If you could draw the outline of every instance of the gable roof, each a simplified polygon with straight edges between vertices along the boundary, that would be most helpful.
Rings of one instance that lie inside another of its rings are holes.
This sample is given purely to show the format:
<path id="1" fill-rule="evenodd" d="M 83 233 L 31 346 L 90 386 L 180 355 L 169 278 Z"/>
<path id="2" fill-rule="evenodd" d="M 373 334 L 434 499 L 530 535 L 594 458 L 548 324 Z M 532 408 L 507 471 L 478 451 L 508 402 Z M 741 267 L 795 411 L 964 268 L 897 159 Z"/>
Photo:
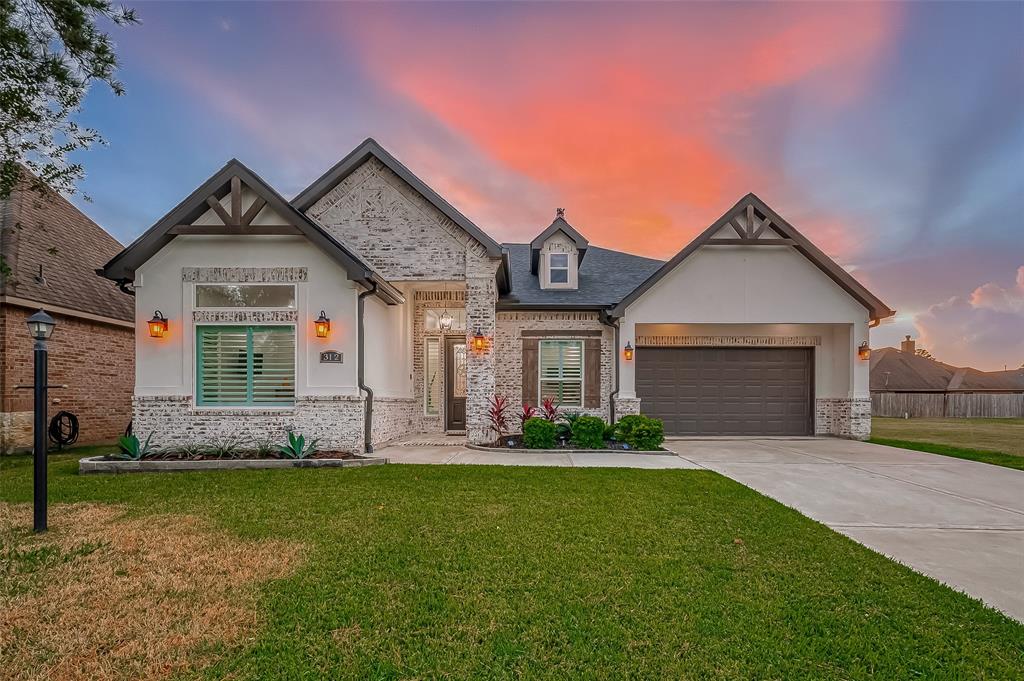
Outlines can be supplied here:
<path id="1" fill-rule="evenodd" d="M 541 289 L 538 277 L 531 272 L 531 244 L 504 244 L 509 257 L 509 266 L 511 291 L 498 299 L 498 309 L 605 309 L 615 304 L 663 265 L 661 261 L 603 248 L 590 247 L 587 259 L 578 268 L 578 289 Z"/>
<path id="2" fill-rule="evenodd" d="M 968 367 L 958 367 L 890 347 L 872 350 L 870 372 L 870 389 L 874 391 L 938 392 L 971 391 L 1024 391 L 1024 369 L 1004 371 L 987 372 Z"/>
<path id="3" fill-rule="evenodd" d="M 530 243 L 531 253 L 530 273 L 537 274 L 538 268 L 540 251 L 547 240 L 557 232 L 561 231 L 573 242 L 578 252 L 578 263 L 581 263 L 589 245 L 587 240 L 564 219 L 564 209 L 558 209 L 555 220 L 540 234 Z"/>
<path id="4" fill-rule="evenodd" d="M 230 192 L 235 178 L 248 187 L 274 211 L 296 229 L 295 233 L 303 235 L 345 269 L 351 279 L 376 292 L 388 304 L 404 302 L 401 293 L 336 239 L 297 210 L 260 177 L 236 159 L 231 159 L 226 165 L 187 197 L 130 245 L 114 257 L 96 273 L 120 283 L 134 281 L 135 270 L 176 237 L 181 225 L 190 225 L 212 207 L 207 201 L 210 196 L 219 201 Z M 228 229 L 220 233 L 253 234 L 260 233 L 260 227 L 238 225 L 236 220 L 235 226 L 225 225 Z"/>
<path id="5" fill-rule="evenodd" d="M 702 246 L 707 245 L 717 233 L 743 214 L 752 215 L 783 238 L 779 240 L 767 240 L 792 246 L 856 300 L 866 307 L 872 320 L 878 320 L 894 315 L 895 311 L 891 309 L 869 291 L 844 269 L 815 246 L 804 236 L 753 193 L 749 193 L 626 297 L 612 311 L 611 316 L 622 316 L 626 308 Z M 722 240 L 722 243 L 743 243 L 754 245 L 758 237 L 750 233 L 746 238 Z"/>
<path id="6" fill-rule="evenodd" d="M 0 276 L 0 295 L 24 300 L 34 304 L 58 306 L 117 320 L 130 321 L 134 319 L 134 301 L 132 297 L 96 277 L 94 270 L 124 248 L 118 241 L 61 195 L 42 184 L 26 169 L 21 167 L 22 178 L 8 200 L 0 202 L 0 251 L 10 271 L 6 276 Z"/>
<path id="7" fill-rule="evenodd" d="M 367 138 L 351 152 L 294 198 L 291 204 L 298 210 L 304 212 L 308 210 L 334 187 L 371 157 L 376 158 L 404 181 L 411 186 L 444 215 L 450 219 L 482 245 L 491 257 L 502 257 L 501 246 L 482 230 L 445 200 L 372 138 Z"/>

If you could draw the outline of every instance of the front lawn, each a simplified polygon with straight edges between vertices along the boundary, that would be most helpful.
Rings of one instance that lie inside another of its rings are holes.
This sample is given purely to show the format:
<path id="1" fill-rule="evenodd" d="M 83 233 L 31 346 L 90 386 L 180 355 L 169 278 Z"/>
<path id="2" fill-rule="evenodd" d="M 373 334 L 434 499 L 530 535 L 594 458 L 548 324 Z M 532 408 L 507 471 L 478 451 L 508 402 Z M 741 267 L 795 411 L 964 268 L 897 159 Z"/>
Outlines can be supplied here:
<path id="1" fill-rule="evenodd" d="M 879 444 L 927 452 L 971 460 L 1024 470 L 1024 419 L 907 419 L 874 417 L 872 421 L 872 442 Z"/>
<path id="2" fill-rule="evenodd" d="M 144 669 L 218 678 L 814 678 L 1012 678 L 1024 666 L 1024 627 L 968 598 L 911 571 L 724 477 L 710 472 L 390 465 L 372 468 L 77 476 L 73 457 L 60 456 L 51 464 L 51 499 L 58 504 L 51 533 L 38 540 L 19 528 L 0 532 L 0 618 L 16 611 L 23 632 L 37 631 L 25 598 L 46 614 L 60 613 L 81 624 L 83 603 L 103 623 L 99 659 L 113 678 L 133 678 L 141 655 L 169 654 L 165 667 L 149 659 Z M 0 458 L 0 502 L 29 502 L 31 492 L 30 457 Z M 36 667 L 4 666 L 13 677 L 42 678 L 62 661 L 62 651 L 88 647 L 51 644 L 55 650 Z M 211 595 L 189 580 L 209 573 L 240 584 Z M 152 578 L 154 590 L 121 588 L 123 599 L 109 603 L 107 580 L 129 580 L 142 588 Z M 85 574 L 95 593 L 69 599 L 64 585 Z M 186 656 L 166 643 L 154 652 L 153 639 L 192 647 Z M 29 518 L 26 507 L 0 504 L 19 518 Z M 145 642 L 136 641 L 139 621 L 147 623 Z M 227 631 L 236 618 L 253 626 Z M 208 620 L 221 624 L 197 635 Z M 181 599 L 196 611 L 189 620 Z"/>

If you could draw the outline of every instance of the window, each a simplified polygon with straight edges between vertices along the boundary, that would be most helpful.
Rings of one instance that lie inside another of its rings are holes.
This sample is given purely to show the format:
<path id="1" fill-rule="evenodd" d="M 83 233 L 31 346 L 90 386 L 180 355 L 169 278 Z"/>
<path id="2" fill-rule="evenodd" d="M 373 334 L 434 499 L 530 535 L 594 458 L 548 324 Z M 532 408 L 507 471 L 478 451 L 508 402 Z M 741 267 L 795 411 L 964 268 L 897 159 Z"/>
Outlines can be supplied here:
<path id="1" fill-rule="evenodd" d="M 425 394 L 425 414 L 437 414 L 442 397 L 443 378 L 440 359 L 440 337 L 425 338 L 424 356 Z"/>
<path id="2" fill-rule="evenodd" d="M 583 341 L 573 340 L 540 341 L 539 362 L 540 377 L 539 382 L 540 393 L 539 400 L 550 398 L 563 407 L 582 407 L 583 387 Z"/>
<path id="3" fill-rule="evenodd" d="M 565 284 L 569 282 L 569 255 L 564 253 L 553 253 L 548 256 L 549 260 L 549 279 L 550 283 L 560 283 Z"/>
<path id="4" fill-rule="evenodd" d="M 295 390 L 295 328 L 290 326 L 197 326 L 196 330 L 197 346 L 197 404 L 203 406 L 289 406 L 294 404 Z"/>
<path id="5" fill-rule="evenodd" d="M 294 309 L 296 305 L 295 285 L 291 284 L 197 284 L 195 292 L 195 308 L 283 308 Z"/>

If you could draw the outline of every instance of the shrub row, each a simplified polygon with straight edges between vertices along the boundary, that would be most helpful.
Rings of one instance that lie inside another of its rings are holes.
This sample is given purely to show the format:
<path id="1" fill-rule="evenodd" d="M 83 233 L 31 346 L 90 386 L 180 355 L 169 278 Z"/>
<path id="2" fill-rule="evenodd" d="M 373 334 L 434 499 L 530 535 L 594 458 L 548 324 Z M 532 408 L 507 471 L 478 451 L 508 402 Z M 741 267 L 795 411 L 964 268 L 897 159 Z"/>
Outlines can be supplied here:
<path id="1" fill-rule="evenodd" d="M 631 449 L 645 451 L 658 450 L 664 439 L 663 426 L 661 420 L 641 415 L 630 415 L 624 417 L 614 424 L 605 424 L 600 417 L 584 415 L 575 415 L 566 419 L 566 424 L 558 424 L 545 418 L 533 417 L 526 419 L 523 424 L 523 445 L 530 449 L 551 449 L 556 447 L 560 428 L 566 431 L 567 438 L 573 447 L 581 449 L 599 449 L 605 447 L 605 441 L 615 441 L 624 443 Z"/>

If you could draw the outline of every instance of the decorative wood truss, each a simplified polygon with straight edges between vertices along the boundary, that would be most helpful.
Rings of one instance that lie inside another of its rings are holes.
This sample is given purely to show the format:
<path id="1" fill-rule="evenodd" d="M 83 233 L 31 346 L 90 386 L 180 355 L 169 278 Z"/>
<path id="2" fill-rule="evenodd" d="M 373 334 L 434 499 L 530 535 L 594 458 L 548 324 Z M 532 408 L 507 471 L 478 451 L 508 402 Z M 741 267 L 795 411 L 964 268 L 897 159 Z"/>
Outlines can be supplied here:
<path id="1" fill-rule="evenodd" d="M 777 231 L 772 228 L 772 220 L 758 211 L 749 203 L 746 207 L 746 224 L 740 221 L 738 215 L 730 218 L 727 223 L 737 234 L 739 238 L 711 238 L 704 242 L 708 245 L 745 245 L 764 246 L 795 245 L 795 240 L 787 237 L 772 236 L 768 237 L 761 237 L 769 229 L 769 234 L 778 235 Z"/>
<path id="2" fill-rule="evenodd" d="M 290 235 L 303 234 L 296 225 L 286 224 L 254 225 L 250 224 L 267 204 L 266 199 L 258 195 L 243 213 L 242 208 L 242 179 L 234 174 L 230 179 L 228 194 L 230 194 L 230 212 L 224 206 L 222 201 L 225 194 L 212 193 L 204 201 L 221 220 L 222 224 L 203 225 L 191 224 L 179 224 L 172 227 L 168 233 L 176 235 Z"/>

